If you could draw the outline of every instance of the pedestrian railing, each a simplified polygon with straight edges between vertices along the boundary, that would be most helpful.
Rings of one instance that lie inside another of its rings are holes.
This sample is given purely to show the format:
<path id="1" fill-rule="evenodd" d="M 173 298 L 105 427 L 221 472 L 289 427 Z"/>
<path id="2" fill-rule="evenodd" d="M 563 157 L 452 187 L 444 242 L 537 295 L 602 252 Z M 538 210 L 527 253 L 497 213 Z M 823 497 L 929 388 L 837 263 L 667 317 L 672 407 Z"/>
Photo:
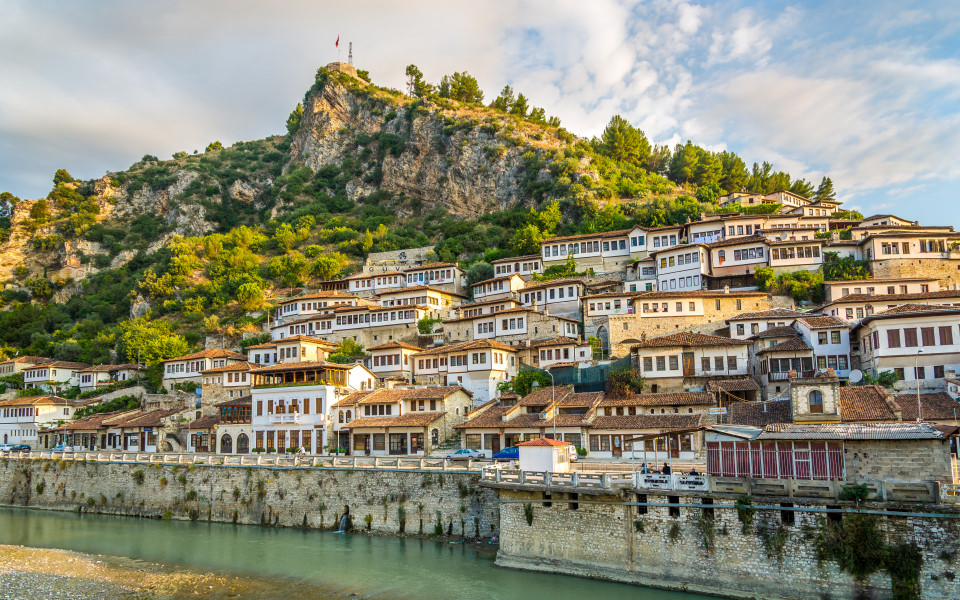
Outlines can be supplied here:
<path id="1" fill-rule="evenodd" d="M 114 463 L 176 465 L 196 465 L 254 467 L 353 469 L 419 471 L 430 471 L 479 472 L 491 463 L 481 460 L 451 460 L 443 458 L 307 455 L 295 454 L 267 454 L 259 453 L 244 455 L 189 453 L 153 453 L 102 451 L 58 451 L 42 450 L 30 452 L 14 452 L 4 455 L 9 458 L 28 460 L 51 460 Z"/>
<path id="2" fill-rule="evenodd" d="M 632 473 L 586 473 L 577 471 L 564 473 L 553 472 L 527 471 L 496 465 L 482 468 L 482 480 L 493 483 L 519 485 L 533 485 L 564 488 L 616 489 L 633 488 Z"/>
<path id="3" fill-rule="evenodd" d="M 940 496 L 941 502 L 955 504 L 960 502 L 960 485 L 956 484 L 942 484 L 940 487 Z"/>

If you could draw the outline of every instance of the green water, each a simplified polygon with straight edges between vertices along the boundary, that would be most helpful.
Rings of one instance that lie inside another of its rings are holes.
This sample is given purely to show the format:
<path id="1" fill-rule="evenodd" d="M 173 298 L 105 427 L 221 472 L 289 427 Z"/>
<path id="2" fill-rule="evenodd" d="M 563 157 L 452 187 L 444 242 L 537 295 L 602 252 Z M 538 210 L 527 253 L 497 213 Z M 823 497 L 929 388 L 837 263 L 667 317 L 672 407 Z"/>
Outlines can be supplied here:
<path id="1" fill-rule="evenodd" d="M 706 597 L 563 576 L 495 568 L 492 557 L 462 544 L 322 532 L 211 523 L 168 521 L 17 509 L 0 509 L 0 543 L 127 557 L 196 569 L 223 571 L 235 574 L 317 581 L 337 597 L 355 593 L 362 598 L 392 598 L 530 600 L 537 597 L 553 600 L 631 599 L 656 600 L 692 600 Z"/>

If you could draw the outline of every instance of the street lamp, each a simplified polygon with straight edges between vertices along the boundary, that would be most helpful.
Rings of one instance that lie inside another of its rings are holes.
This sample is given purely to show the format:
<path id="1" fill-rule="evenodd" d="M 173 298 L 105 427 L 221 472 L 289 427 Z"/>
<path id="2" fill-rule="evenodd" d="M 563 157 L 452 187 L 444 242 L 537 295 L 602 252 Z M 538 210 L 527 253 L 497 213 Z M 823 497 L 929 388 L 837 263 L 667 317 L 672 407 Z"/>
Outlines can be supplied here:
<path id="1" fill-rule="evenodd" d="M 914 374 L 917 385 L 917 407 L 918 411 L 917 422 L 920 423 L 922 422 L 921 406 L 920 393 L 920 387 L 919 368 L 918 363 L 920 354 L 923 354 L 923 349 L 924 348 L 920 347 L 915 357 L 915 372 Z"/>

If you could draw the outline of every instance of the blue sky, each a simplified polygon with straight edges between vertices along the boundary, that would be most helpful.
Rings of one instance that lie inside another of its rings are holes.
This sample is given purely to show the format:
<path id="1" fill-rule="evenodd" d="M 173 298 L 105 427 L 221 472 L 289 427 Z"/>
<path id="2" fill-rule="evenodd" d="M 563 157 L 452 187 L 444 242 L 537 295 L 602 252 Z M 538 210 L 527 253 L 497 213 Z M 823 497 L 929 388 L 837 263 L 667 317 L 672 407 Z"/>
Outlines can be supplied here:
<path id="1" fill-rule="evenodd" d="M 354 41 L 355 64 L 370 71 L 376 83 L 403 88 L 405 65 L 415 62 L 432 82 L 458 69 L 473 73 L 491 100 L 507 82 L 578 135 L 598 135 L 613 114 L 621 114 L 661 144 L 691 140 L 712 149 L 732 149 L 748 162 L 768 160 L 778 168 L 817 182 L 825 174 L 832 176 L 841 201 L 866 213 L 891 212 L 926 223 L 959 225 L 960 127 L 960 3 L 940 2 L 619 2 L 611 0 L 452 1 L 426 0 L 403 4 L 386 0 L 257 2 L 253 0 L 134 2 L 106 0 L 97 3 L 0 0 L 0 181 L 0 190 L 31 198 L 45 195 L 57 167 L 87 179 L 125 168 L 147 153 L 168 158 L 174 151 L 202 149 L 214 138 L 229 143 L 281 133 L 287 115 L 309 85 L 315 68 L 338 58 L 332 42 L 340 35 L 345 61 L 347 41 Z"/>

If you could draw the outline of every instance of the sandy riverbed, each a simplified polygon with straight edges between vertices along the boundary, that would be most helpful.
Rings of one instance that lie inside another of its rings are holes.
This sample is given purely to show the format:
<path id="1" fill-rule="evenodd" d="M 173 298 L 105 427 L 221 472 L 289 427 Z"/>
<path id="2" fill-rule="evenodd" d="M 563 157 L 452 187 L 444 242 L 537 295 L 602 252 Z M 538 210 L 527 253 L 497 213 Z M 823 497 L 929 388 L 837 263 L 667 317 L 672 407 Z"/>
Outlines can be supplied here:
<path id="1" fill-rule="evenodd" d="M 30 548 L 20 546 L 0 545 L 0 600 L 170 600 L 182 598 L 219 599 L 223 598 L 270 599 L 296 594 L 302 599 L 340 598 L 358 595 L 348 590 L 324 590 L 312 582 L 253 578 L 220 573 L 192 571 L 179 567 L 121 557 L 84 554 L 70 551 Z"/>

